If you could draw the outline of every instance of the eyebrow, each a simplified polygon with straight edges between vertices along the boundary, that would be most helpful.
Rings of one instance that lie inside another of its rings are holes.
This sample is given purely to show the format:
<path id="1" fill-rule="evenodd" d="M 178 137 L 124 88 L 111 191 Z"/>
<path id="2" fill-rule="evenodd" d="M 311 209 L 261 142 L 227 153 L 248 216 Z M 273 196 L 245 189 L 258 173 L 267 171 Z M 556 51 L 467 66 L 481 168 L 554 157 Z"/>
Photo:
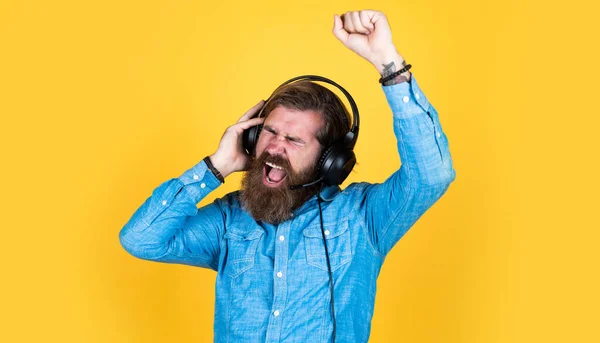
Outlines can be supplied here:
<path id="1" fill-rule="evenodd" d="M 305 141 L 301 139 L 302 138 L 296 136 L 292 136 L 286 135 L 285 137 L 290 140 L 305 144 Z M 271 132 L 277 133 L 277 130 L 276 130 L 272 127 L 268 125 L 264 125 L 263 128 L 264 129 Z"/>

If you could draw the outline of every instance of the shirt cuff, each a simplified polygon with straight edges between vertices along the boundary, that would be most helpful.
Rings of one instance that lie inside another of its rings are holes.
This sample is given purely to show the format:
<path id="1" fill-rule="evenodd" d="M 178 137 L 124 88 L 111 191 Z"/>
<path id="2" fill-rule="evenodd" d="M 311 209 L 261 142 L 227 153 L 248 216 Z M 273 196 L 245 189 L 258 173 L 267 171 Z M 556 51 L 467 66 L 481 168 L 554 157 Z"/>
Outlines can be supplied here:
<path id="1" fill-rule="evenodd" d="M 410 82 L 403 82 L 388 86 L 382 86 L 383 90 L 391 109 L 395 115 L 402 118 L 406 118 L 426 112 L 428 112 L 430 108 L 430 103 L 420 88 L 414 74 L 411 77 Z"/>
<path id="2" fill-rule="evenodd" d="M 183 183 L 185 189 L 193 196 L 196 198 L 200 196 L 204 197 L 209 192 L 217 188 L 222 184 L 218 178 L 210 171 L 204 160 L 202 160 L 194 166 L 186 171 L 177 178 Z"/>

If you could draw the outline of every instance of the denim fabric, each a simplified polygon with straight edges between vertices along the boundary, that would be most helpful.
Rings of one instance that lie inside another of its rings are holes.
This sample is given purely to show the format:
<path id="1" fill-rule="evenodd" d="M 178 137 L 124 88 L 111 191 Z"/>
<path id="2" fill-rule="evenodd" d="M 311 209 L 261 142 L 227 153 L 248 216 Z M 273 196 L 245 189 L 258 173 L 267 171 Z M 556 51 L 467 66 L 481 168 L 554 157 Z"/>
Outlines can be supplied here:
<path id="1" fill-rule="evenodd" d="M 206 206 L 197 209 L 197 203 L 219 186 L 220 182 L 201 161 L 178 177 L 166 181 L 157 187 L 120 231 L 120 243 L 126 251 L 138 258 L 158 262 L 184 264 L 216 270 L 216 298 L 214 318 L 214 342 L 261 342 L 310 343 L 330 342 L 333 328 L 330 310 L 329 279 L 316 195 L 296 210 L 292 219 L 276 225 L 256 221 L 240 207 L 239 191 L 230 193 Z M 413 74 L 411 82 L 382 87 L 393 114 L 393 127 L 402 164 L 398 170 L 382 183 L 352 183 L 342 190 L 336 185 L 323 189 L 323 218 L 335 289 L 336 342 L 367 342 L 369 337 L 379 271 L 387 254 L 414 223 L 444 194 L 455 177 L 447 138 L 442 130 L 437 113 L 420 89 Z"/>

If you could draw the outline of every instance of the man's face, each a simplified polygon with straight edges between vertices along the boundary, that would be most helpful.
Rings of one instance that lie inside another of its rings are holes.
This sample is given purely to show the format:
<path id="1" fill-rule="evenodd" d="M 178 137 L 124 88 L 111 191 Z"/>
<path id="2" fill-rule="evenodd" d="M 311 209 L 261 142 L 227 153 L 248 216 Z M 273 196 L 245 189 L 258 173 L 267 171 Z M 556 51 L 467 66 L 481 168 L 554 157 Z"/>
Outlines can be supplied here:
<path id="1" fill-rule="evenodd" d="M 256 154 L 248 171 L 242 178 L 242 188 L 241 201 L 244 207 L 255 219 L 272 223 L 278 223 L 290 218 L 293 211 L 301 205 L 318 190 L 319 185 L 293 190 L 289 190 L 291 185 L 303 184 L 311 182 L 317 178 L 316 171 L 316 163 L 323 149 L 316 138 L 316 134 L 323 124 L 323 120 L 319 114 L 311 111 L 301 111 L 291 110 L 280 106 L 272 110 L 265 121 L 257 143 Z"/>
<path id="2" fill-rule="evenodd" d="M 323 124 L 323 120 L 320 115 L 312 111 L 297 111 L 280 106 L 271 111 L 265 121 L 257 143 L 256 153 L 259 158 L 264 152 L 273 157 L 280 157 L 289 162 L 290 169 L 296 173 L 307 172 L 309 168 L 314 168 L 321 151 L 321 146 L 316 138 L 316 134 Z M 279 165 L 267 162 L 263 169 L 264 175 L 263 184 L 268 187 L 278 187 L 285 186 L 287 176 L 285 170 L 278 169 Z"/>

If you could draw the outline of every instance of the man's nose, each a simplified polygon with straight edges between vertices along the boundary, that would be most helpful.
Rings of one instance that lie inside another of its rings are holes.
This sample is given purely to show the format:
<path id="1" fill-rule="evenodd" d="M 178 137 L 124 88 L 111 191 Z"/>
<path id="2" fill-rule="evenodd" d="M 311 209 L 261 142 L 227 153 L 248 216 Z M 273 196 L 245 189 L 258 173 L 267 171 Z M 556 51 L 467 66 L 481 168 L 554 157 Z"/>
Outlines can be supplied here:
<path id="1" fill-rule="evenodd" d="M 272 155 L 280 155 L 284 153 L 285 152 L 284 143 L 285 139 L 279 139 L 278 137 L 271 140 L 268 145 L 267 148 L 268 153 Z"/>
<path id="2" fill-rule="evenodd" d="M 269 144 L 269 146 L 267 148 L 268 153 L 272 155 L 280 155 L 284 153 L 284 148 L 282 144 L 277 142 L 276 142 Z"/>

